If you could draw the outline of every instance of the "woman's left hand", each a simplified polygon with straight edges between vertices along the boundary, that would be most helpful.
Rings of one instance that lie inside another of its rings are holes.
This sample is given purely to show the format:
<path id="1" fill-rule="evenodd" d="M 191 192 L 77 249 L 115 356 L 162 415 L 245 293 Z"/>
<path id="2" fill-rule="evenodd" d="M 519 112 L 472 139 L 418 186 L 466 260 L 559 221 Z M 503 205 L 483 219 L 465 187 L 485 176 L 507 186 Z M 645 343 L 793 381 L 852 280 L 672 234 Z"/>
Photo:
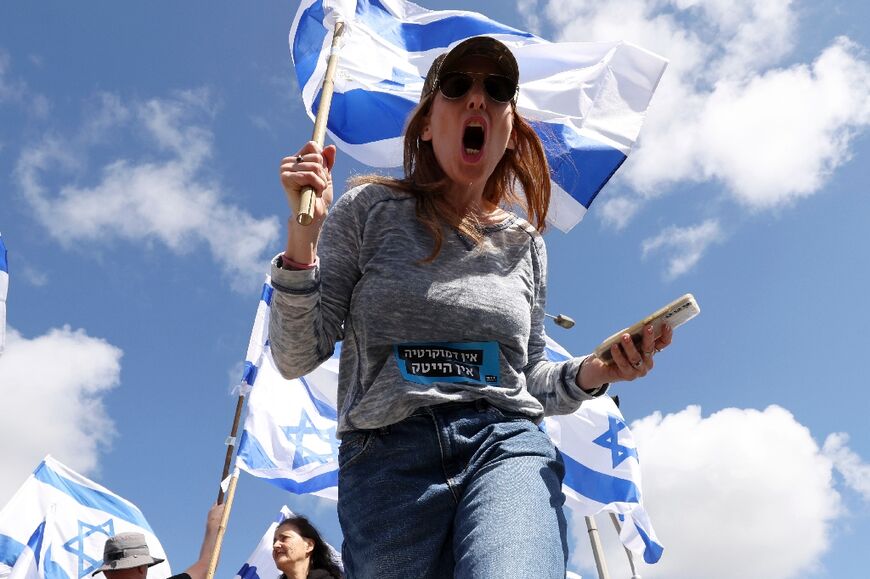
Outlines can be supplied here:
<path id="1" fill-rule="evenodd" d="M 584 361 L 576 378 L 577 385 L 588 391 L 594 390 L 604 384 L 621 381 L 631 381 L 644 376 L 654 367 L 653 356 L 671 344 L 673 333 L 670 325 L 664 324 L 660 336 L 655 336 L 653 326 L 649 325 L 644 328 L 641 346 L 638 350 L 628 333 L 622 334 L 619 344 L 615 344 L 611 347 L 612 363 L 606 363 L 594 355 Z"/>

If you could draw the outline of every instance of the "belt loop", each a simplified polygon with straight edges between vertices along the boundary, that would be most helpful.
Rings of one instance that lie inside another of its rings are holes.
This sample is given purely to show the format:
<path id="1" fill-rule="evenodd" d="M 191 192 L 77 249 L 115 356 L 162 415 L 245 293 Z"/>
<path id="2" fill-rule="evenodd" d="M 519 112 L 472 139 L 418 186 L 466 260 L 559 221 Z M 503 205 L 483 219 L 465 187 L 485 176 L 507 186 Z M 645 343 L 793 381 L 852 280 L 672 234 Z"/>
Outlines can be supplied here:
<path id="1" fill-rule="evenodd" d="M 488 401 L 485 399 L 478 399 L 476 400 L 475 401 L 475 407 L 478 412 L 484 412 L 488 409 L 489 405 Z"/>

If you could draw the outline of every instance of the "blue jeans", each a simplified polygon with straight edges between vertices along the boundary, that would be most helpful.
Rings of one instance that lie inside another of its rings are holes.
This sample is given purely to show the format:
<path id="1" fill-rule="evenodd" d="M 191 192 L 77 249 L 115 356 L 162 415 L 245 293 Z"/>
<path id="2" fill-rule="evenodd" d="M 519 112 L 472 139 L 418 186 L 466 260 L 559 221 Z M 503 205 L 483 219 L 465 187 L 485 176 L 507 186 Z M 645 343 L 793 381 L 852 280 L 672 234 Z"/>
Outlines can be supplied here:
<path id="1" fill-rule="evenodd" d="M 383 429 L 345 433 L 339 451 L 339 490 L 338 513 L 344 537 L 342 556 L 348 579 L 508 578 L 565 578 L 568 552 L 561 486 L 564 473 L 563 461 L 547 435 L 526 418 L 504 412 L 482 401 L 475 403 L 451 403 L 420 409 L 411 417 Z"/>

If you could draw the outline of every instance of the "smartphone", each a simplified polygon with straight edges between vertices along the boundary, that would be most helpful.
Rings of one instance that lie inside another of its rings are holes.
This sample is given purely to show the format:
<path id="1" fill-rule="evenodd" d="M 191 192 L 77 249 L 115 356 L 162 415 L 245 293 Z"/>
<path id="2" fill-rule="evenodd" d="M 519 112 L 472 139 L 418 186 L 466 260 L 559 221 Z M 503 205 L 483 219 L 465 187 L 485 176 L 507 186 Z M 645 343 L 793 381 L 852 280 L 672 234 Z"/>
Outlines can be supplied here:
<path id="1" fill-rule="evenodd" d="M 697 302 L 692 294 L 688 293 L 684 295 L 629 327 L 623 329 L 606 339 L 595 349 L 594 354 L 602 360 L 609 364 L 613 361 L 610 349 L 613 344 L 619 343 L 623 334 L 629 333 L 636 347 L 641 350 L 643 328 L 648 325 L 653 325 L 654 335 L 659 335 L 661 326 L 665 323 L 669 324 L 672 329 L 677 327 L 690 320 L 701 312 Z"/>

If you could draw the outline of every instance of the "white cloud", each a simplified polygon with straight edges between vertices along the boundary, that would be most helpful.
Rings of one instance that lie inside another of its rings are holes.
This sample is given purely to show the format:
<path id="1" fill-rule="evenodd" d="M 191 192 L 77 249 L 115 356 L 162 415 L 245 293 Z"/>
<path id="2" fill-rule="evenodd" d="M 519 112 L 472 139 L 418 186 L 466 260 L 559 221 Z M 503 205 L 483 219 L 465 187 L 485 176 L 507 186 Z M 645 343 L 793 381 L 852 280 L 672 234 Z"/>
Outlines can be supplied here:
<path id="1" fill-rule="evenodd" d="M 11 78 L 9 72 L 11 65 L 11 59 L 8 53 L 4 50 L 0 48 L 0 103 L 7 101 L 17 101 L 22 97 L 24 90 L 24 86 L 22 82 Z"/>
<path id="2" fill-rule="evenodd" d="M 0 421 L 0 438 L 3 442 L 2 467 L 3 475 L 0 479 L 0 506 L 5 503 L 45 455 L 50 453 L 77 471 L 88 473 L 97 468 L 99 452 L 107 447 L 115 433 L 114 423 L 106 412 L 101 398 L 119 383 L 121 350 L 103 340 L 89 336 L 82 330 L 73 330 L 66 326 L 28 340 L 9 327 L 5 352 L 0 357 L 0 406 L 3 410 L 3 417 Z"/>
<path id="3" fill-rule="evenodd" d="M 834 487 L 831 460 L 821 451 L 808 430 L 783 408 L 774 405 L 762 410 L 729 408 L 704 418 L 699 407 L 690 405 L 685 410 L 664 416 L 657 412 L 630 425 L 637 442 L 644 480 L 644 501 L 658 536 L 666 550 L 657 565 L 642 565 L 639 574 L 646 578 L 692 579 L 699 578 L 785 579 L 813 569 L 829 547 L 831 526 L 841 513 L 841 499 Z M 626 561 L 613 532 L 604 533 L 605 517 L 598 517 L 609 563 Z M 586 549 L 587 555 L 580 555 L 586 568 L 593 568 Z M 575 536 L 585 536 L 585 529 L 576 529 Z"/>
<path id="4" fill-rule="evenodd" d="M 850 159 L 850 146 L 856 136 L 870 127 L 870 65 L 862 48 L 847 38 L 836 38 L 812 63 L 782 64 L 796 44 L 798 9 L 790 0 L 612 0 L 606 3 L 590 0 L 523 0 L 519 6 L 534 24 L 543 14 L 559 40 L 628 40 L 665 56 L 670 62 L 641 133 L 641 143 L 623 169 L 622 176 L 642 197 L 656 197 L 678 182 L 719 181 L 739 204 L 754 210 L 777 208 L 822 190 L 833 170 Z M 625 224 L 608 218 L 608 223 L 618 226 Z"/>
<path id="5" fill-rule="evenodd" d="M 599 210 L 601 219 L 606 225 L 610 225 L 616 229 L 623 229 L 630 221 L 640 208 L 642 200 L 634 198 L 621 196 L 615 197 L 612 196 L 601 200 L 597 202 L 602 204 L 597 209 Z"/>
<path id="6" fill-rule="evenodd" d="M 660 251 L 667 253 L 669 261 L 666 277 L 672 279 L 686 273 L 696 265 L 710 245 L 723 239 L 723 235 L 718 221 L 709 219 L 695 226 L 683 228 L 672 226 L 665 229 L 656 237 L 647 239 L 642 242 L 642 248 L 643 256 Z"/>
<path id="7" fill-rule="evenodd" d="M 825 454 L 833 463 L 835 467 L 842 475 L 847 486 L 859 493 L 865 501 L 870 501 L 870 465 L 862 461 L 860 457 L 846 446 L 850 437 L 844 433 L 833 433 L 826 438 L 823 448 Z"/>
<path id="8" fill-rule="evenodd" d="M 47 98 L 31 91 L 25 82 L 11 74 L 12 66 L 12 60 L 7 51 L 0 48 L 0 104 L 13 103 L 24 108 L 28 114 L 38 118 L 44 118 L 50 110 L 50 104 Z"/>
<path id="9" fill-rule="evenodd" d="M 177 254 L 190 253 L 203 243 L 237 290 L 245 291 L 260 283 L 266 269 L 268 249 L 275 247 L 280 225 L 275 217 L 259 219 L 227 201 L 228 194 L 208 171 L 213 155 L 213 135 L 199 118 L 210 115 L 208 95 L 202 91 L 187 91 L 169 99 L 157 99 L 126 105 L 115 95 L 100 95 L 94 112 L 73 140 L 47 135 L 37 144 L 24 149 L 18 161 L 15 174 L 25 197 L 48 232 L 64 246 L 82 242 L 101 243 L 119 238 L 134 243 L 158 241 Z M 87 165 L 86 154 L 89 148 L 119 133 L 147 139 L 148 158 L 118 158 L 102 167 L 94 185 L 81 185 L 76 182 L 51 186 L 45 183 L 60 173 L 82 172 Z"/>

